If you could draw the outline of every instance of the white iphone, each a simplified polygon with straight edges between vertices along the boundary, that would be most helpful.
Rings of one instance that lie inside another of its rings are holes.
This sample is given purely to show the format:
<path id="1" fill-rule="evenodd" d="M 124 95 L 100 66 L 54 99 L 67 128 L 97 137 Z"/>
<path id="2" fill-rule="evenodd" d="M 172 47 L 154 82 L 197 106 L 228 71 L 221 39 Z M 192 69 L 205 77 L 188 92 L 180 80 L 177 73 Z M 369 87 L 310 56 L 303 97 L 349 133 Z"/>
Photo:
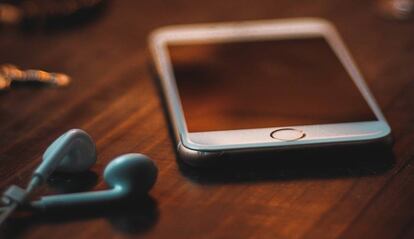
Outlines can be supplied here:
<path id="1" fill-rule="evenodd" d="M 340 144 L 361 144 L 388 140 L 391 130 L 346 47 L 332 24 L 325 20 L 313 18 L 292 19 L 172 26 L 160 28 L 150 35 L 150 48 L 154 61 L 177 145 L 177 151 L 180 158 L 192 165 L 202 165 L 236 158 L 246 153 L 259 153 L 274 154 L 282 150 L 312 147 L 332 146 Z"/>

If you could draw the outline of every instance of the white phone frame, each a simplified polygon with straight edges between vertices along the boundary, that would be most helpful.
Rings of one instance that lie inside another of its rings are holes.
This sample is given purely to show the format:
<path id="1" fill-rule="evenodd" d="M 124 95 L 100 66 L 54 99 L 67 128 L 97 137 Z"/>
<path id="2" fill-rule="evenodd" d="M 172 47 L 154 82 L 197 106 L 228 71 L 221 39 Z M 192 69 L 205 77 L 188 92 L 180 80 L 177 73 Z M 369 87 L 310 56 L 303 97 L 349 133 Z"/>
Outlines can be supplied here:
<path id="1" fill-rule="evenodd" d="M 313 18 L 296 18 L 294 19 L 254 21 L 208 24 L 198 24 L 163 27 L 153 32 L 150 37 L 150 48 L 160 80 L 176 138 L 183 146 L 191 150 L 208 152 L 213 151 L 219 151 L 262 148 L 294 148 L 319 145 L 319 144 L 330 145 L 340 143 L 359 143 L 367 141 L 372 141 L 385 138 L 390 135 L 391 130 L 387 122 L 346 47 L 335 28 L 331 23 L 323 19 Z M 181 102 L 179 95 L 167 46 L 171 44 L 212 43 L 249 41 L 269 39 L 300 39 L 314 37 L 323 37 L 329 44 L 368 104 L 378 120 L 372 121 L 310 125 L 294 125 L 287 127 L 277 127 L 233 130 L 198 132 L 188 132 Z M 293 128 L 304 132 L 306 136 L 295 141 L 278 140 L 270 137 L 271 132 L 286 128 Z"/>

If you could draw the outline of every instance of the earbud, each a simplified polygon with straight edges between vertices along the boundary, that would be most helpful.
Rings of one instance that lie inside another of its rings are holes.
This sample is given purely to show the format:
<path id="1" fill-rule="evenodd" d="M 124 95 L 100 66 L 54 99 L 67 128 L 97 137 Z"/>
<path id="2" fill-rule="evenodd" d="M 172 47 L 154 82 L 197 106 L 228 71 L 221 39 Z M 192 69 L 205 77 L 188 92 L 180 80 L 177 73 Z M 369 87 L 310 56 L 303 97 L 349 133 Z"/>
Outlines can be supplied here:
<path id="1" fill-rule="evenodd" d="M 58 208 L 70 206 L 85 206 L 98 203 L 107 203 L 145 194 L 152 188 L 156 180 L 158 171 L 156 166 L 152 160 L 146 156 L 141 154 L 126 154 L 118 157 L 109 163 L 104 172 L 104 179 L 110 188 L 107 190 L 91 192 L 60 195 L 48 196 L 43 197 L 39 200 L 31 203 L 30 206 L 35 209 L 39 209 L 44 210 L 52 208 Z"/>
<path id="2" fill-rule="evenodd" d="M 33 177 L 40 177 L 41 181 L 45 180 L 55 171 L 66 172 L 70 172 L 72 173 L 85 171 L 95 164 L 96 160 L 96 148 L 92 139 L 85 131 L 78 129 L 72 129 L 62 135 L 49 146 L 43 155 L 43 160 L 42 162 L 33 173 Z"/>
<path id="3" fill-rule="evenodd" d="M 142 154 L 134 153 L 119 156 L 108 164 L 104 171 L 104 179 L 107 184 L 112 188 L 117 188 L 123 193 L 119 193 L 126 196 L 132 195 L 141 195 L 147 193 L 151 189 L 155 182 L 157 177 L 158 170 L 156 166 L 152 160 L 148 157 Z"/>
<path id="4" fill-rule="evenodd" d="M 96 161 L 96 151 L 94 142 L 87 133 L 79 129 L 74 129 L 67 132 L 54 141 L 47 149 L 44 154 L 42 162 L 34 171 L 30 180 L 25 189 L 15 185 L 11 185 L 3 194 L 1 198 L 2 202 L 9 206 L 9 213 L 4 216 L 0 219 L 0 225 L 4 220 L 10 214 L 17 205 L 21 205 L 25 203 L 40 185 L 42 185 L 55 170 L 67 172 L 79 172 L 84 171 L 91 167 Z"/>

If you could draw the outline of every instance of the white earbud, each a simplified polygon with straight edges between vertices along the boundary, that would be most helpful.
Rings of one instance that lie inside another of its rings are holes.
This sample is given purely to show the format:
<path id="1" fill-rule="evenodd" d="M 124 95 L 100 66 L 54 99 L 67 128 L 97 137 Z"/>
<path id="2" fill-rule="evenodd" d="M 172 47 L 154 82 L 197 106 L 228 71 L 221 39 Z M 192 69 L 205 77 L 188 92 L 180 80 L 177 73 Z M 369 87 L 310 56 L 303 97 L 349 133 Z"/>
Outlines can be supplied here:
<path id="1" fill-rule="evenodd" d="M 54 171 L 67 172 L 81 172 L 87 170 L 96 163 L 96 147 L 91 137 L 84 131 L 80 129 L 72 129 L 62 135 L 49 146 L 43 155 L 43 160 L 33 173 L 31 182 L 29 185 L 28 190 L 33 187 L 36 187 L 44 182 Z"/>

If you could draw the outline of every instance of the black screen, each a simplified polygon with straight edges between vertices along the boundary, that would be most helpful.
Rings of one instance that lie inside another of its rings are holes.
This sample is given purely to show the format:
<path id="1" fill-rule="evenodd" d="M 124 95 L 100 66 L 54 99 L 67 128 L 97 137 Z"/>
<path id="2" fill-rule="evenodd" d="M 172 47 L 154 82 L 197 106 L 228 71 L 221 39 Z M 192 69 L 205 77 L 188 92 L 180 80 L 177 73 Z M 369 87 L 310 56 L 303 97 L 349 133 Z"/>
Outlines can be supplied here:
<path id="1" fill-rule="evenodd" d="M 169 51 L 188 129 L 191 132 L 288 126 L 366 121 L 376 120 L 375 116 L 354 83 L 325 40 L 320 38 L 311 39 L 279 40 L 268 40 L 264 41 L 178 45 L 169 45 Z"/>

